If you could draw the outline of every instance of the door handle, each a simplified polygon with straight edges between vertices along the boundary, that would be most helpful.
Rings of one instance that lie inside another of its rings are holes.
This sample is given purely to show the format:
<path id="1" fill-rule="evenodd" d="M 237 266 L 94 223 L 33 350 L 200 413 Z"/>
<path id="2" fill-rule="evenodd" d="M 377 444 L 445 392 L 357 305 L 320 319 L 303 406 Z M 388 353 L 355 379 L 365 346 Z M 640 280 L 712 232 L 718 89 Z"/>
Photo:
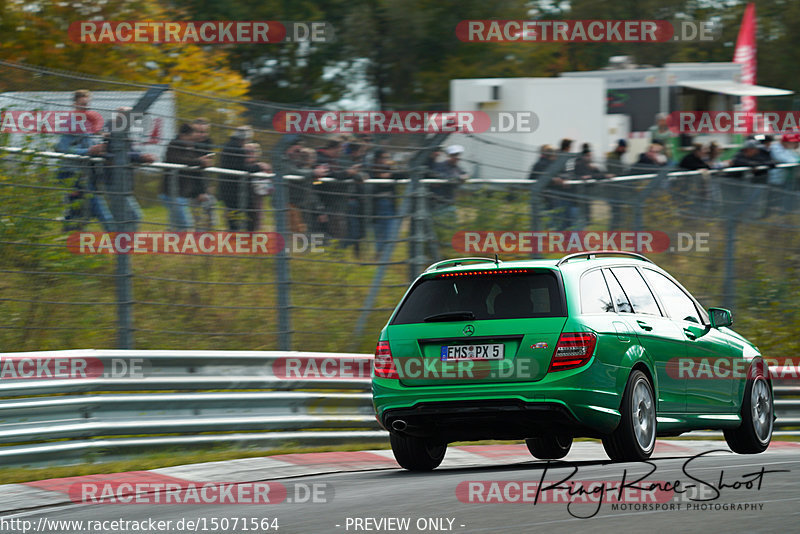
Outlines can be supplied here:
<path id="1" fill-rule="evenodd" d="M 695 340 L 697 337 L 690 329 L 686 328 L 684 328 L 683 331 L 687 338 L 688 338 L 691 340 Z"/>
<path id="2" fill-rule="evenodd" d="M 643 330 L 648 331 L 652 331 L 653 327 L 648 324 L 644 321 L 640 320 L 637 320 L 637 323 Z"/>

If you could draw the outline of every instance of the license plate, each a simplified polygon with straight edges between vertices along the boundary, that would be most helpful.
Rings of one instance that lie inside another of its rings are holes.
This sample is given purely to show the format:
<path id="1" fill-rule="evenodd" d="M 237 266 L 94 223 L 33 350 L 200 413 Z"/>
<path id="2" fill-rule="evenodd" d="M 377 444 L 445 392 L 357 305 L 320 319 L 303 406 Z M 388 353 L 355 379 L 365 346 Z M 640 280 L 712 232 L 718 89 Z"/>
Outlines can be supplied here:
<path id="1" fill-rule="evenodd" d="M 504 358 L 504 344 L 479 344 L 477 345 L 454 345 L 441 347 L 441 361 L 456 360 L 492 360 Z"/>

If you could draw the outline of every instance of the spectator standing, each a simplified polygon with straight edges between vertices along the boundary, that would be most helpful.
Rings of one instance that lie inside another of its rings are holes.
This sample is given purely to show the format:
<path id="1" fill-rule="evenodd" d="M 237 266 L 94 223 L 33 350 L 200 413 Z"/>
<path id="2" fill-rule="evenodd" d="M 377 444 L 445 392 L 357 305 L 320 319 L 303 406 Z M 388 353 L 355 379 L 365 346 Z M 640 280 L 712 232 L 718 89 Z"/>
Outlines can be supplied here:
<path id="1" fill-rule="evenodd" d="M 202 150 L 198 150 L 195 144 L 199 139 L 192 125 L 185 123 L 180 126 L 178 136 L 168 144 L 164 162 L 185 165 L 191 168 L 183 168 L 176 171 L 168 170 L 165 174 L 160 197 L 167 207 L 170 215 L 170 227 L 176 231 L 191 231 L 194 226 L 194 222 L 190 207 L 190 201 L 197 196 L 197 191 L 204 191 L 205 187 L 202 169 L 211 166 L 213 154 L 204 154 Z"/>
<path id="2" fill-rule="evenodd" d="M 710 177 L 709 171 L 710 167 L 706 160 L 707 156 L 706 149 L 703 144 L 699 143 L 692 144 L 692 151 L 683 157 L 679 164 L 679 168 L 690 171 L 699 171 L 699 175 L 692 175 L 685 177 L 681 177 L 677 182 L 677 189 L 675 193 L 687 198 L 696 205 L 699 201 L 702 208 L 702 203 L 709 199 L 709 193 L 710 189 L 709 185 Z"/>
<path id="3" fill-rule="evenodd" d="M 626 175 L 628 171 L 627 165 L 623 162 L 623 158 L 627 151 L 627 141 L 624 139 L 619 139 L 614 149 L 606 154 L 606 170 L 614 176 Z"/>
<path id="4" fill-rule="evenodd" d="M 679 168 L 692 171 L 702 169 L 710 169 L 710 167 L 706 160 L 707 158 L 706 150 L 701 143 L 693 143 L 693 149 L 690 153 L 683 157 L 679 164 Z"/>
<path id="5" fill-rule="evenodd" d="M 250 199 L 249 177 L 245 175 L 221 174 L 218 183 L 218 194 L 226 208 L 226 217 L 230 231 L 243 231 L 248 227 Z M 220 167 L 243 172 L 247 172 L 246 168 L 247 164 L 246 160 L 247 156 L 245 145 L 252 140 L 252 130 L 247 127 L 238 127 L 230 137 L 223 147 L 220 159 Z"/>
<path id="6" fill-rule="evenodd" d="M 251 178 L 248 183 L 249 196 L 250 202 L 248 206 L 248 223 L 247 230 L 253 232 L 259 230 L 261 226 L 263 213 L 263 198 L 271 193 L 273 189 L 271 180 L 265 178 L 256 180 Z M 250 173 L 271 173 L 272 169 L 271 165 L 265 162 L 260 161 L 262 155 L 261 146 L 257 143 L 252 142 L 245 144 L 245 170 Z"/>
<path id="7" fill-rule="evenodd" d="M 431 191 L 435 204 L 435 211 L 439 214 L 446 213 L 452 222 L 455 218 L 455 198 L 457 189 L 460 184 L 466 181 L 468 174 L 460 165 L 461 158 L 464 152 L 464 147 L 460 145 L 451 145 L 445 148 L 446 160 L 434 164 L 433 169 L 439 178 L 448 181 L 445 183 L 432 185 Z"/>
<path id="8" fill-rule="evenodd" d="M 195 182 L 196 187 L 192 199 L 192 209 L 200 215 L 196 218 L 201 221 L 200 227 L 210 229 L 216 227 L 216 216 L 215 216 L 217 200 L 208 187 L 208 181 L 204 175 L 200 175 L 200 179 Z M 195 133 L 195 147 L 199 153 L 211 155 L 213 161 L 215 145 L 209 134 L 210 130 L 210 122 L 205 118 L 201 117 L 193 120 L 191 124 Z"/>
<path id="9" fill-rule="evenodd" d="M 55 176 L 61 183 L 74 176 L 72 190 L 65 197 L 66 210 L 63 217 L 65 230 L 82 228 L 86 218 L 95 217 L 106 227 L 113 218 L 97 188 L 98 171 L 89 164 L 82 162 L 63 165 Z M 55 148 L 56 152 L 85 156 L 101 156 L 105 150 L 105 145 L 97 134 L 102 127 L 102 119 L 98 113 L 89 110 L 91 95 L 89 90 L 76 90 L 73 94 L 73 111 L 86 114 L 90 128 L 88 132 L 74 132 L 61 135 Z"/>
<path id="10" fill-rule="evenodd" d="M 346 233 L 346 223 L 345 219 L 346 207 L 346 185 L 341 182 L 346 178 L 342 167 L 343 141 L 339 139 L 332 139 L 317 151 L 317 165 L 328 167 L 329 171 L 326 177 L 333 180 L 319 181 L 316 186 L 328 220 L 327 229 L 330 236 L 339 239 L 344 237 Z"/>
<path id="11" fill-rule="evenodd" d="M 596 180 L 609 178 L 610 176 L 599 169 L 593 162 L 593 153 L 591 147 L 588 143 L 584 143 L 582 147 L 581 155 L 576 159 L 573 171 L 574 175 L 579 179 L 587 180 L 592 179 Z"/>
<path id="12" fill-rule="evenodd" d="M 583 181 L 590 180 L 604 180 L 612 176 L 603 172 L 593 163 L 593 154 L 591 147 L 587 142 L 582 145 L 581 155 L 576 159 L 573 172 L 576 178 Z M 582 217 L 582 223 L 587 224 L 591 222 L 591 200 L 586 185 L 580 183 L 575 190 L 583 197 L 579 199 L 579 212 Z"/>
<path id="13" fill-rule="evenodd" d="M 722 147 L 713 141 L 709 143 L 707 151 L 706 161 L 710 169 L 714 170 L 718 170 L 726 167 L 728 162 L 724 161 L 721 161 Z"/>
<path id="14" fill-rule="evenodd" d="M 328 228 L 328 213 L 319 193 L 318 187 L 321 183 L 321 179 L 331 174 L 328 164 L 320 164 L 317 160 L 317 151 L 307 147 L 301 150 L 300 157 L 300 166 L 297 170 L 301 176 L 308 176 L 307 187 L 304 192 L 301 203 L 304 221 L 309 232 L 329 235 Z"/>
<path id="15" fill-rule="evenodd" d="M 107 149 L 109 139 L 112 129 L 117 122 L 119 114 L 130 112 L 133 109 L 129 107 L 120 107 L 112 114 L 112 118 L 107 122 L 104 134 L 103 148 L 100 151 L 105 159 L 103 167 L 97 171 L 100 175 L 98 180 L 99 190 L 110 185 L 113 178 L 113 154 Z M 132 192 L 126 196 L 126 214 L 112 214 L 113 220 L 117 223 L 131 223 L 135 228 L 142 219 L 142 213 L 141 208 Z M 142 152 L 135 150 L 131 150 L 127 153 L 131 164 L 148 164 L 156 161 L 156 157 L 151 154 Z M 105 206 L 106 204 L 105 199 L 98 195 L 98 199 Z"/>
<path id="16" fill-rule="evenodd" d="M 365 223 L 366 211 L 365 207 L 366 187 L 365 180 L 367 176 L 365 170 L 366 146 L 360 143 L 353 142 L 348 144 L 342 161 L 347 182 L 346 213 L 346 234 L 343 243 L 346 248 L 352 246 L 356 258 L 360 258 L 360 244 L 365 234 Z"/>
<path id="17" fill-rule="evenodd" d="M 394 182 L 396 177 L 393 171 L 394 162 L 392 162 L 388 153 L 382 149 L 375 152 L 374 162 L 371 169 L 371 178 L 391 181 L 387 183 L 372 183 L 373 203 L 373 224 L 375 236 L 375 249 L 378 260 L 392 235 L 396 226 L 396 186 Z"/>
<path id="18" fill-rule="evenodd" d="M 797 152 L 798 145 L 800 144 L 800 134 L 784 134 L 781 138 L 780 142 L 771 144 L 770 149 L 770 158 L 777 163 L 796 163 L 800 162 L 800 156 Z M 787 183 L 787 176 L 790 169 L 784 169 L 776 168 L 770 170 L 768 174 L 768 184 L 781 187 Z"/>
<path id="19" fill-rule="evenodd" d="M 638 160 L 632 170 L 635 172 L 649 172 L 656 168 L 666 166 L 667 160 L 663 153 L 663 145 L 656 143 L 652 143 L 648 146 L 648 150 L 640 155 Z"/>
<path id="20" fill-rule="evenodd" d="M 651 143 L 659 143 L 663 148 L 663 154 L 666 158 L 665 165 L 674 159 L 677 148 L 676 144 L 678 136 L 670 130 L 668 122 L 668 115 L 665 113 L 658 113 L 655 117 L 655 124 L 650 127 L 649 131 L 651 139 Z"/>
<path id="21" fill-rule="evenodd" d="M 534 164 L 531 168 L 528 178 L 530 180 L 534 180 L 547 171 L 550 166 L 556 159 L 556 155 L 553 146 L 546 144 L 541 146 L 539 159 Z"/>
<path id="22" fill-rule="evenodd" d="M 795 182 L 797 175 L 797 167 L 793 168 L 775 168 L 770 170 L 768 174 L 768 183 L 771 187 L 769 205 L 787 211 L 794 211 L 793 207 L 795 200 L 795 195 L 785 194 L 785 191 L 794 189 Z M 781 138 L 780 142 L 774 143 L 770 146 L 771 159 L 777 163 L 792 163 L 797 164 L 800 160 L 797 149 L 800 144 L 800 134 L 784 134 Z"/>
<path id="23" fill-rule="evenodd" d="M 578 205 L 575 200 L 576 189 L 573 184 L 568 184 L 566 177 L 572 176 L 575 170 L 575 158 L 570 157 L 566 162 L 562 175 L 553 177 L 546 189 L 547 191 L 546 196 L 550 197 L 554 211 L 553 221 L 556 229 L 562 231 L 575 224 L 580 216 L 580 210 Z M 567 138 L 563 138 L 560 143 L 558 155 L 564 156 L 571 153 L 574 140 Z"/>
<path id="24" fill-rule="evenodd" d="M 289 179 L 284 177 L 288 193 L 288 223 L 290 231 L 294 233 L 305 233 L 307 229 L 304 219 L 303 203 L 311 188 L 312 163 L 306 153 L 302 139 L 297 136 L 287 148 L 283 156 L 284 160 L 285 176 L 289 175 L 300 177 Z"/>
<path id="25" fill-rule="evenodd" d="M 752 182 L 758 184 L 766 184 L 768 176 L 768 169 L 764 168 L 754 170 L 759 167 L 764 167 L 775 168 L 775 163 L 770 156 L 764 154 L 761 150 L 759 144 L 756 140 L 751 139 L 746 141 L 743 147 L 734 157 L 730 163 L 730 167 L 750 167 L 754 169 Z M 744 178 L 741 174 L 737 178 Z"/>

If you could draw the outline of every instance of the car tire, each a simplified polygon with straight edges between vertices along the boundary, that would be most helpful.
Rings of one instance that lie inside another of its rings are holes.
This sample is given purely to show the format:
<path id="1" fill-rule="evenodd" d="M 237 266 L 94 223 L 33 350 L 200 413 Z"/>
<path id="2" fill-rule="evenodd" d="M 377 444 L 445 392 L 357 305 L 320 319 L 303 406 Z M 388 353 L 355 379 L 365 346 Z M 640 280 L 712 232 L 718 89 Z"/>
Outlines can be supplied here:
<path id="1" fill-rule="evenodd" d="M 612 461 L 641 461 L 649 459 L 655 449 L 657 419 L 655 398 L 652 385 L 646 375 L 641 370 L 634 370 L 628 378 L 620 409 L 621 420 L 617 428 L 609 435 L 603 438 L 603 446 Z"/>
<path id="2" fill-rule="evenodd" d="M 560 459 L 564 457 L 569 453 L 573 440 L 572 436 L 566 435 L 553 434 L 551 435 L 543 436 L 532 438 L 528 438 L 525 440 L 527 448 L 535 458 L 544 460 L 555 459 Z"/>
<path id="3" fill-rule="evenodd" d="M 772 392 L 767 380 L 763 375 L 748 379 L 745 389 L 741 411 L 742 424 L 737 428 L 724 430 L 724 437 L 731 450 L 740 454 L 756 454 L 765 451 L 770 444 L 773 428 L 774 401 Z"/>
<path id="4" fill-rule="evenodd" d="M 419 438 L 408 436 L 402 436 L 392 433 L 390 436 L 390 442 L 395 459 L 400 466 L 410 471 L 431 471 L 440 465 L 445 455 L 447 448 L 447 444 L 442 444 Z"/>

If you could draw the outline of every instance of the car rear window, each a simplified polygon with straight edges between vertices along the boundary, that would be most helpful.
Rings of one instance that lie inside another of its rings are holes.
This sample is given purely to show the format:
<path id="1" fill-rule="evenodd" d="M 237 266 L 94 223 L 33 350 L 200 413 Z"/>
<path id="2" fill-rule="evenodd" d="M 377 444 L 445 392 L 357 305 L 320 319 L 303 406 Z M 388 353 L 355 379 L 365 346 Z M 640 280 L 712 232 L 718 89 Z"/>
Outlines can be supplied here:
<path id="1" fill-rule="evenodd" d="M 418 283 L 403 302 L 391 324 L 403 324 L 420 323 L 438 315 L 443 316 L 437 320 L 448 320 L 448 314 L 454 314 L 452 320 L 484 320 L 567 316 L 560 281 L 552 271 L 528 271 L 512 274 L 480 272 L 428 278 Z M 468 312 L 459 317 L 457 312 Z"/>

